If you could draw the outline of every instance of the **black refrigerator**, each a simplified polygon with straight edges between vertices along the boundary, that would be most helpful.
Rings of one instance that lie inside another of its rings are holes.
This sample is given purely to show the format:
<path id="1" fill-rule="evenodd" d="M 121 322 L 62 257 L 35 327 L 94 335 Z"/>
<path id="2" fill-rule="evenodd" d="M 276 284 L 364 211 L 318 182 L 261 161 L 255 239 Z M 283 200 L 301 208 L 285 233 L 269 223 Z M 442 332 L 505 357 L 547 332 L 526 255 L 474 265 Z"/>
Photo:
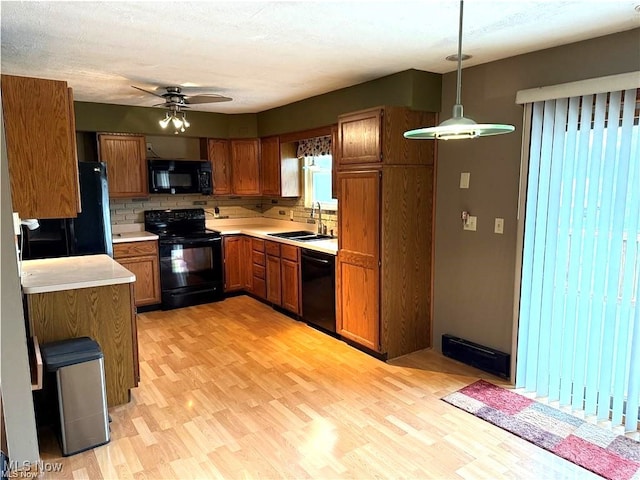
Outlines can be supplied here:
<path id="1" fill-rule="evenodd" d="M 22 225 L 22 235 L 21 242 L 22 260 L 81 255 L 102 254 L 113 256 L 108 186 L 106 171 L 106 164 L 99 162 L 79 162 L 79 175 L 81 206 L 81 211 L 76 218 L 46 219 L 39 220 L 39 228 L 31 230 Z"/>

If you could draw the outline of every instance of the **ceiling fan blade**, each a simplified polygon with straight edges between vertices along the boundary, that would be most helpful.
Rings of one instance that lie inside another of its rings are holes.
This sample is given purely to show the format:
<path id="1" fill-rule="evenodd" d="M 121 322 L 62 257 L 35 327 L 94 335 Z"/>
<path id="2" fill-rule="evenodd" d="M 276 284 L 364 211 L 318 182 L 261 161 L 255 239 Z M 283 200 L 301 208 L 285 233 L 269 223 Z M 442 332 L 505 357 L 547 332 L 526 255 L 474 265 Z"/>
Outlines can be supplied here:
<path id="1" fill-rule="evenodd" d="M 154 92 L 135 86 L 131 85 L 133 86 L 131 87 L 141 91 L 158 97 L 163 98 L 164 98 L 163 95 L 160 95 Z"/>
<path id="2" fill-rule="evenodd" d="M 187 104 L 194 104 L 215 103 L 231 101 L 232 98 L 220 95 L 214 94 L 204 94 L 200 95 L 185 97 L 184 101 Z"/>

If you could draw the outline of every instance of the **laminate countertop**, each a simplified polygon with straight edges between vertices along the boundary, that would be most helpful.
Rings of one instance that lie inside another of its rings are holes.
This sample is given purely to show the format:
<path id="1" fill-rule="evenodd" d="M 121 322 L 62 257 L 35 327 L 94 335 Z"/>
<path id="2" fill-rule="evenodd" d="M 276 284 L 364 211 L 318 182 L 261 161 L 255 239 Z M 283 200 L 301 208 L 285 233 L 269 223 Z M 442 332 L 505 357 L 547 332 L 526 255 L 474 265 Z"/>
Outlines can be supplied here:
<path id="1" fill-rule="evenodd" d="M 106 254 L 96 255 L 77 256 L 32 260 L 26 260 L 22 262 L 22 272 L 21 281 L 24 294 L 31 294 L 52 292 L 135 282 L 136 276 Z"/>
<path id="2" fill-rule="evenodd" d="M 158 235 L 154 234 L 144 231 L 129 231 L 131 232 L 114 233 L 112 236 L 112 244 L 121 243 L 133 242 L 146 241 L 156 240 L 159 238 Z"/>

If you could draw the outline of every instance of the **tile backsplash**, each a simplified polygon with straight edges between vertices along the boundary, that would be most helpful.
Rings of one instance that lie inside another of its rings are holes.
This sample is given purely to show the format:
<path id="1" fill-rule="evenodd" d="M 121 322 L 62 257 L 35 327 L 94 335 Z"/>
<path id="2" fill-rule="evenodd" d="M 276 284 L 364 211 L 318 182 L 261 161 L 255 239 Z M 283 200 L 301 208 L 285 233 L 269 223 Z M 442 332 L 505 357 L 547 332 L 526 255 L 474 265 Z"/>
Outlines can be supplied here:
<path id="1" fill-rule="evenodd" d="M 304 198 L 284 199 L 280 198 L 274 199 L 263 197 L 216 197 L 196 195 L 153 195 L 146 199 L 110 199 L 111 224 L 115 225 L 144 224 L 144 210 L 151 210 L 187 208 L 204 208 L 208 215 L 213 216 L 215 207 L 219 208 L 221 218 L 235 218 L 265 217 L 283 220 L 290 220 L 290 211 L 293 211 L 294 222 L 306 223 L 310 218 L 311 209 L 304 207 Z M 337 211 L 322 211 L 323 223 L 327 225 L 327 231 L 334 229 L 334 235 L 337 235 Z M 316 229 L 315 224 L 309 224 L 309 229 Z M 317 212 L 315 216 L 317 222 Z"/>

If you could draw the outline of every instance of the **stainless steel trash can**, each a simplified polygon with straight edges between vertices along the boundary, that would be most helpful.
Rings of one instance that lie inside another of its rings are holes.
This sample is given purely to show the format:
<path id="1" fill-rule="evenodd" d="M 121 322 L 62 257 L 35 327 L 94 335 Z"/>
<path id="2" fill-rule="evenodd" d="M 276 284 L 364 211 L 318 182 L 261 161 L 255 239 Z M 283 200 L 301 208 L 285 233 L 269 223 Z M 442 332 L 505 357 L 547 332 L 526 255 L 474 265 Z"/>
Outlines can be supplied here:
<path id="1" fill-rule="evenodd" d="M 60 441 L 63 455 L 68 456 L 108 443 L 110 439 L 109 418 L 107 409 L 103 354 L 97 342 L 88 337 L 80 337 L 41 345 L 43 361 L 47 372 L 55 372 L 59 415 Z"/>

